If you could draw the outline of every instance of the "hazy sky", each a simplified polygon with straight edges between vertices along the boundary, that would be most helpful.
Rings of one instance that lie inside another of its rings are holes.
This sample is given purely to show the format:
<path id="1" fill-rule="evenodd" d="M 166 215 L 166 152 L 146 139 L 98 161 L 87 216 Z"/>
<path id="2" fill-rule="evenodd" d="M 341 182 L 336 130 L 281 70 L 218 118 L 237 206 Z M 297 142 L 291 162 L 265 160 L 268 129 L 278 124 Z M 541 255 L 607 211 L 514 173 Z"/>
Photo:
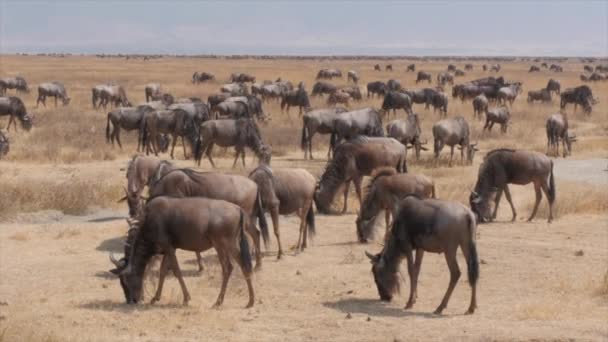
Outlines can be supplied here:
<path id="1" fill-rule="evenodd" d="M 608 1 L 511 1 L 501 2 L 463 1 L 387 2 L 323 1 L 226 1 L 218 2 L 188 1 L 53 1 L 20 1 L 0 0 L 0 52 L 145 53 L 208 54 L 356 54 L 379 55 L 401 54 L 410 55 L 581 55 L 608 56 Z"/>

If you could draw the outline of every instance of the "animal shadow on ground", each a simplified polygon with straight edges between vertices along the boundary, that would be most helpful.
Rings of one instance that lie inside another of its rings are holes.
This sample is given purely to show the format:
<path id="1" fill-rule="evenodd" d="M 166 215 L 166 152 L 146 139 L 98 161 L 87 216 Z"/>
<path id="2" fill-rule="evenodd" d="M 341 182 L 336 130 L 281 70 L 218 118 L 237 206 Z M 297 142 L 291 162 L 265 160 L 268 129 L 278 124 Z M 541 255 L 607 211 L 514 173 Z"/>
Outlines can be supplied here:
<path id="1" fill-rule="evenodd" d="M 126 218 L 125 216 L 111 216 L 109 217 L 105 217 L 95 218 L 87 220 L 87 222 L 92 223 L 100 223 L 112 221 L 127 219 Z"/>
<path id="2" fill-rule="evenodd" d="M 429 318 L 445 318 L 447 315 L 436 315 L 431 313 L 407 311 L 400 307 L 392 307 L 385 303 L 377 299 L 355 298 L 345 298 L 347 299 L 342 299 L 332 302 L 324 302 L 323 305 L 329 308 L 346 313 L 351 313 L 355 314 L 357 313 L 372 316 L 395 317 L 404 317 L 413 316 Z"/>
<path id="3" fill-rule="evenodd" d="M 143 311 L 157 309 L 174 309 L 185 308 L 181 303 L 168 303 L 164 304 L 160 303 L 156 303 L 153 305 L 149 304 L 145 301 L 141 304 L 133 305 L 124 303 L 124 302 L 108 300 L 93 300 L 89 302 L 83 303 L 78 305 L 79 308 L 97 311 L 103 311 L 116 312 L 127 313 L 127 314 L 139 311 Z"/>
<path id="4" fill-rule="evenodd" d="M 99 251 L 107 252 L 122 253 L 124 252 L 124 244 L 126 240 L 126 236 L 121 236 L 117 237 L 104 240 L 96 247 L 96 250 Z"/>

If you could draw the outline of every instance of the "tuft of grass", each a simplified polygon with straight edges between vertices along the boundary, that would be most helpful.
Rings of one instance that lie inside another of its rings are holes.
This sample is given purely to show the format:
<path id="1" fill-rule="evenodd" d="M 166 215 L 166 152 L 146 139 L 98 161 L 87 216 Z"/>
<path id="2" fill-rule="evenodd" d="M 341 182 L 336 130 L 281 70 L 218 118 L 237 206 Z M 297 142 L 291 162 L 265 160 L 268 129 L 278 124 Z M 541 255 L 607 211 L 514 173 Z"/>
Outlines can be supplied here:
<path id="1" fill-rule="evenodd" d="M 29 240 L 29 235 L 26 233 L 22 232 L 18 232 L 10 236 L 9 238 L 12 240 L 24 242 Z"/>

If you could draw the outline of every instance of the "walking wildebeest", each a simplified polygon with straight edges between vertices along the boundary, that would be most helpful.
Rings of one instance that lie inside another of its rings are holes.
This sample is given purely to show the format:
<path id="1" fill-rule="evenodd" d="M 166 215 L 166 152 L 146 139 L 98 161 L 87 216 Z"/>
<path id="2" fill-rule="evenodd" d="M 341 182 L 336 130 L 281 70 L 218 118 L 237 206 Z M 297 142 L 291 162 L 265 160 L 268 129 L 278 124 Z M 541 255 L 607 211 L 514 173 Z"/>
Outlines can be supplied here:
<path id="1" fill-rule="evenodd" d="M 150 84 L 146 84 L 144 90 L 145 94 L 146 102 L 148 102 L 153 99 L 156 99 L 160 94 L 161 96 L 161 87 L 159 83 L 148 83 Z"/>
<path id="2" fill-rule="evenodd" d="M 316 79 L 330 79 L 330 80 L 335 77 L 342 77 L 342 74 L 340 70 L 334 69 L 320 69 L 316 77 Z"/>
<path id="3" fill-rule="evenodd" d="M 172 137 L 172 145 L 170 155 L 173 160 L 174 156 L 174 149 L 179 136 L 182 138 L 184 156 L 187 157 L 186 146 L 184 139 L 185 137 L 190 145 L 192 151 L 196 151 L 201 143 L 200 138 L 200 123 L 197 123 L 194 118 L 181 108 L 176 108 L 169 110 L 163 110 L 151 111 L 144 114 L 141 124 L 142 130 L 142 141 L 141 145 L 146 151 L 146 155 L 151 150 L 156 156 L 161 150 L 158 145 L 158 137 L 162 134 L 170 134 Z"/>
<path id="4" fill-rule="evenodd" d="M 321 81 L 317 81 L 313 86 L 313 88 L 311 92 L 311 96 L 317 96 L 325 94 L 329 95 L 337 91 L 337 86 L 334 85 L 330 83 Z"/>
<path id="5" fill-rule="evenodd" d="M 385 67 L 385 71 L 393 71 L 393 69 L 392 64 L 387 64 Z"/>
<path id="6" fill-rule="evenodd" d="M 334 106 L 338 104 L 343 104 L 347 107 L 349 107 L 349 101 L 351 98 L 350 94 L 341 90 L 338 90 L 332 93 L 331 93 L 327 100 L 327 105 L 330 106 Z"/>
<path id="7" fill-rule="evenodd" d="M 334 121 L 337 114 L 347 112 L 346 108 L 338 107 L 333 108 L 313 110 L 305 113 L 303 116 L 303 123 L 302 130 L 301 147 L 304 151 L 304 159 L 307 159 L 307 152 L 310 159 L 314 159 L 312 155 L 312 138 L 316 133 L 323 134 L 334 134 Z M 329 159 L 331 154 L 332 149 L 331 144 L 328 150 L 327 158 Z"/>
<path id="8" fill-rule="evenodd" d="M 340 91 L 344 91 L 342 92 L 348 93 L 353 100 L 360 100 L 362 99 L 362 95 L 359 87 L 357 86 L 344 86 L 337 89 Z"/>
<path id="9" fill-rule="evenodd" d="M 16 118 L 20 123 L 22 128 L 28 131 L 32 128 L 32 124 L 33 118 L 28 115 L 24 104 L 22 100 L 17 97 L 12 96 L 8 97 L 0 97 L 0 117 L 8 115 L 10 119 L 6 128 L 8 133 L 10 129 L 12 123 L 14 123 L 15 131 L 17 130 L 17 125 Z"/>
<path id="10" fill-rule="evenodd" d="M 465 64 L 464 70 L 465 69 L 467 71 L 472 71 L 473 69 L 473 65 L 471 64 Z"/>
<path id="11" fill-rule="evenodd" d="M 584 109 L 585 113 L 590 114 L 592 110 L 592 105 L 597 102 L 594 98 L 590 87 L 586 85 L 582 85 L 575 88 L 568 88 L 561 93 L 560 109 L 564 109 L 568 103 L 574 103 L 575 107 L 574 110 L 576 111 L 577 105 L 581 105 Z"/>
<path id="12" fill-rule="evenodd" d="M 540 101 L 544 103 L 547 103 L 552 101 L 551 92 L 549 91 L 545 88 L 539 90 L 533 91 L 535 90 L 528 91 L 528 96 L 527 101 L 528 103 L 532 103 L 534 101 Z"/>
<path id="13" fill-rule="evenodd" d="M 251 82 L 251 83 L 255 82 L 256 78 L 257 77 L 244 73 L 232 73 L 230 77 L 230 82 L 233 83 L 242 83 Z"/>
<path id="14" fill-rule="evenodd" d="M 412 103 L 411 98 L 407 94 L 399 92 L 393 91 L 389 91 L 385 96 L 381 106 L 382 110 L 387 111 L 393 110 L 394 117 L 396 114 L 396 109 L 403 109 L 407 114 L 412 113 Z"/>
<path id="15" fill-rule="evenodd" d="M 546 88 L 550 93 L 555 92 L 556 95 L 560 95 L 561 87 L 561 85 L 559 81 L 554 79 L 550 79 L 547 84 Z"/>
<path id="16" fill-rule="evenodd" d="M 107 113 L 106 138 L 107 143 L 111 142 L 113 146 L 115 139 L 122 150 L 122 145 L 120 139 L 120 130 L 123 129 L 127 131 L 137 130 L 141 130 L 142 121 L 144 114 L 156 110 L 150 106 L 145 105 L 141 105 L 136 107 L 119 107 Z M 141 135 L 138 140 L 137 152 L 140 150 L 141 142 Z M 112 127 L 112 131 L 110 133 L 110 127 Z"/>
<path id="17" fill-rule="evenodd" d="M 461 76 L 465 76 L 466 73 L 463 70 L 457 69 L 454 72 L 454 76 L 460 77 Z"/>
<path id="18" fill-rule="evenodd" d="M 427 150 L 421 145 L 426 144 L 420 141 L 421 130 L 417 113 L 412 113 L 407 115 L 407 119 L 399 119 L 389 122 L 386 126 L 386 136 L 395 139 L 403 144 L 406 148 L 406 155 L 407 153 L 407 149 L 412 148 L 415 150 L 416 159 L 419 159 L 420 155 L 420 150 Z"/>
<path id="19" fill-rule="evenodd" d="M 210 120 L 205 122 L 201 125 L 200 132 L 202 139 L 201 147 L 196 153 L 196 163 L 200 166 L 203 155 L 205 155 L 215 169 L 216 167 L 211 155 L 212 150 L 215 144 L 222 147 L 229 147 L 234 146 L 236 151 L 235 159 L 232 167 L 235 168 L 239 155 L 242 156 L 243 167 L 245 167 L 245 147 L 249 147 L 254 152 L 261 162 L 270 163 L 271 153 L 271 148 L 263 143 L 258 126 L 253 119 L 226 119 L 222 120 Z"/>
<path id="20" fill-rule="evenodd" d="M 360 109 L 336 114 L 334 121 L 334 132 L 330 140 L 330 146 L 333 148 L 343 139 L 347 140 L 352 139 L 360 135 L 364 135 L 370 137 L 383 137 L 384 133 L 380 114 L 374 109 L 370 107 Z"/>
<path id="21" fill-rule="evenodd" d="M 416 66 L 415 68 L 415 64 L 411 64 L 407 66 L 406 71 L 407 72 L 415 72 Z"/>
<path id="22" fill-rule="evenodd" d="M 366 189 L 363 201 L 356 220 L 356 225 L 357 235 L 359 242 L 365 243 L 372 238 L 378 217 L 381 211 L 385 211 L 386 234 L 388 234 L 390 217 L 396 217 L 399 201 L 408 195 L 415 194 L 424 198 L 435 198 L 435 186 L 433 181 L 429 178 L 421 174 L 398 173 L 393 167 L 382 167 L 373 171 L 371 178 Z"/>
<path id="23" fill-rule="evenodd" d="M 360 78 L 356 71 L 352 70 L 349 70 L 347 74 L 347 81 L 351 81 L 351 79 L 353 83 L 357 84 Z"/>
<path id="24" fill-rule="evenodd" d="M 555 64 L 551 64 L 551 67 L 550 65 L 549 70 L 556 72 L 563 72 L 563 67 Z"/>
<path id="25" fill-rule="evenodd" d="M 29 93 L 29 88 L 25 79 L 21 76 L 17 76 L 12 78 L 4 78 L 0 79 L 0 96 L 6 96 L 6 89 L 16 89 L 16 93 Z"/>
<path id="26" fill-rule="evenodd" d="M 578 140 L 575 135 L 570 136 L 568 130 L 568 119 L 566 115 L 559 113 L 549 116 L 546 123 L 547 145 L 547 155 L 551 150 L 554 156 L 559 156 L 559 141 L 562 140 L 563 157 L 566 157 L 571 154 L 572 143 Z"/>
<path id="27" fill-rule="evenodd" d="M 386 84 L 380 81 L 374 81 L 376 82 L 371 82 L 367 84 L 367 97 L 373 96 L 375 94 L 378 96 L 383 96 L 387 93 L 387 88 Z"/>
<path id="28" fill-rule="evenodd" d="M 388 80 L 386 84 L 388 92 L 389 91 L 398 91 L 402 90 L 402 88 L 401 83 L 397 80 L 392 79 Z"/>
<path id="29" fill-rule="evenodd" d="M 528 72 L 530 73 L 535 72 L 540 72 L 540 68 L 538 66 L 534 65 L 532 65 L 529 70 Z"/>
<path id="30" fill-rule="evenodd" d="M 302 86 L 297 89 L 293 90 L 286 93 L 282 96 L 280 105 L 282 112 L 286 108 L 287 113 L 289 116 L 289 110 L 291 106 L 297 106 L 299 109 L 299 115 L 302 115 L 303 111 L 307 110 L 311 108 L 309 99 L 308 95 L 306 91 Z"/>
<path id="31" fill-rule="evenodd" d="M 453 85 L 454 81 L 454 79 L 453 75 L 448 72 L 439 72 L 437 76 L 437 82 L 438 84 L 444 86 L 442 85 L 448 84 Z"/>
<path id="32" fill-rule="evenodd" d="M 503 134 L 507 132 L 508 125 L 510 124 L 510 117 L 511 117 L 509 109 L 504 106 L 493 108 L 486 112 L 486 121 L 482 131 L 484 131 L 487 129 L 490 133 L 494 124 L 497 123 L 501 125 L 501 131 Z"/>
<path id="33" fill-rule="evenodd" d="M 372 271 L 380 298 L 384 301 L 391 301 L 394 294 L 399 288 L 399 265 L 404 258 L 407 262 L 407 267 L 410 280 L 410 294 L 405 309 L 411 309 L 416 302 L 418 278 L 424 252 L 444 253 L 450 273 L 450 282 L 444 297 L 434 313 L 439 315 L 446 308 L 452 293 L 461 275 L 458 264 L 456 254 L 459 246 L 463 254 L 467 265 L 468 281 L 471 287 L 471 298 L 469 307 L 465 314 L 473 314 L 477 306 L 476 297 L 476 285 L 479 278 L 479 259 L 476 246 L 476 219 L 470 210 L 458 202 L 435 199 L 423 199 L 413 194 L 401 201 L 389 236 L 381 252 L 375 255 L 365 252 L 372 262 Z M 412 253 L 416 252 L 415 259 Z"/>
<path id="34" fill-rule="evenodd" d="M 192 83 L 195 84 L 204 83 L 202 82 L 208 81 L 215 80 L 215 76 L 212 74 L 207 72 L 203 72 L 199 73 L 200 72 L 195 72 L 192 77 Z"/>
<path id="35" fill-rule="evenodd" d="M 258 190 L 261 195 L 262 207 L 270 212 L 273 223 L 274 231 L 277 240 L 278 248 L 278 252 L 277 259 L 281 259 L 283 252 L 280 236 L 279 221 L 279 214 L 284 215 L 296 213 L 300 219 L 300 228 L 298 242 L 296 246 L 296 250 L 304 250 L 307 246 L 307 234 L 315 235 L 315 222 L 313 204 L 313 199 L 316 183 L 315 177 L 307 171 L 303 169 L 272 169 L 267 165 L 261 164 L 249 174 L 249 178 L 255 182 L 258 186 Z"/>
<path id="36" fill-rule="evenodd" d="M 7 155 L 10 149 L 10 142 L 7 136 L 1 131 L 0 132 L 0 158 L 1 160 L 3 156 Z"/>
<path id="37" fill-rule="evenodd" d="M 347 199 L 350 182 L 354 183 L 359 202 L 361 204 L 361 185 L 363 176 L 368 175 L 377 167 L 388 166 L 396 168 L 400 173 L 407 172 L 406 157 L 406 147 L 395 139 L 361 136 L 340 144 L 334 151 L 334 158 L 327 163 L 324 173 L 321 177 L 314 197 L 317 210 L 322 213 L 331 213 L 330 207 L 336 195 L 340 190 L 344 188 L 344 202 L 342 213 L 347 211 Z"/>
<path id="38" fill-rule="evenodd" d="M 375 64 L 377 65 L 374 65 L 374 70 L 377 71 L 381 71 L 381 68 L 379 64 Z"/>
<path id="39" fill-rule="evenodd" d="M 497 96 L 498 102 L 500 104 L 507 105 L 507 101 L 511 107 L 518 94 L 521 93 L 521 84 L 518 82 L 508 86 L 499 88 Z"/>
<path id="40" fill-rule="evenodd" d="M 488 109 L 488 100 L 484 94 L 480 94 L 474 98 L 473 103 L 472 101 L 474 112 L 474 118 L 478 117 L 478 115 L 481 120 L 483 114 L 487 113 Z"/>
<path id="41" fill-rule="evenodd" d="M 505 149 L 497 149 L 488 153 L 479 168 L 478 179 L 469 199 L 472 211 L 476 214 L 478 222 L 493 221 L 495 218 L 503 190 L 512 210 L 512 221 L 515 221 L 517 215 L 513 205 L 510 192 L 507 184 L 525 185 L 533 182 L 536 194 L 536 201 L 532 214 L 527 221 L 531 221 L 535 216 L 542 197 L 541 189 L 548 198 L 549 206 L 549 214 L 548 223 L 553 220 L 553 206 L 556 196 L 556 190 L 553 173 L 553 162 L 543 154 L 532 151 Z M 494 194 L 496 194 L 494 199 L 495 207 L 492 215 L 490 215 L 490 203 Z"/>
<path id="42" fill-rule="evenodd" d="M 38 97 L 36 103 L 37 108 L 41 101 L 46 108 L 46 97 L 54 97 L 55 101 L 55 107 L 57 107 L 57 98 L 61 99 L 64 106 L 69 105 L 70 99 L 67 95 L 67 93 L 63 84 L 56 81 L 47 83 L 43 83 L 38 86 Z"/>
<path id="43" fill-rule="evenodd" d="M 129 256 L 125 255 L 123 262 L 116 261 L 111 254 L 111 260 L 117 268 L 110 271 L 118 275 L 127 303 L 135 304 L 142 300 L 142 292 L 145 270 L 152 257 L 157 254 L 163 254 L 157 291 L 151 302 L 156 302 L 160 299 L 166 275 L 170 268 L 179 281 L 183 295 L 183 302 L 186 306 L 191 298 L 186 287 L 175 252 L 178 249 L 198 252 L 202 252 L 212 248 L 216 250 L 222 269 L 222 283 L 220 293 L 213 307 L 218 307 L 222 305 L 230 276 L 233 268 L 232 259 L 240 266 L 247 284 L 249 296 L 247 307 L 252 307 L 254 303 L 254 292 L 251 279 L 253 271 L 249 243 L 244 229 L 249 224 L 247 216 L 240 206 L 224 201 L 198 197 L 192 198 L 175 198 L 160 196 L 148 202 L 141 220 L 136 223 L 132 239 L 128 239 L 130 250 Z"/>
<path id="44" fill-rule="evenodd" d="M 426 80 L 429 83 L 433 82 L 432 81 L 432 77 L 430 73 L 422 71 L 419 71 L 417 75 L 416 84 L 418 84 L 418 83 Z"/>
<path id="45" fill-rule="evenodd" d="M 431 93 L 430 102 L 433 107 L 433 111 L 435 112 L 438 110 L 443 117 L 446 117 L 447 115 L 448 102 L 448 98 L 446 94 L 442 92 L 437 92 Z"/>
<path id="46" fill-rule="evenodd" d="M 451 147 L 450 159 L 449 164 L 451 167 L 453 155 L 455 145 L 459 145 L 459 149 L 461 150 L 461 159 L 464 163 L 465 152 L 466 152 L 467 162 L 472 165 L 474 154 L 478 150 L 476 147 L 477 143 L 473 144 L 470 143 L 470 133 L 469 126 L 465 119 L 461 116 L 456 116 L 456 117 L 444 119 L 434 124 L 432 129 L 434 140 L 434 151 L 435 159 L 439 158 L 439 155 L 445 144 Z"/>
<path id="47" fill-rule="evenodd" d="M 111 84 L 104 85 L 100 85 L 96 86 L 92 89 L 92 98 L 93 106 L 95 109 L 103 106 L 104 110 L 106 108 L 108 103 L 109 103 L 115 107 L 121 106 L 126 107 L 130 107 L 131 105 L 127 98 L 126 93 L 123 87 L 119 85 Z M 96 106 L 96 100 L 100 100 L 98 106 Z"/>

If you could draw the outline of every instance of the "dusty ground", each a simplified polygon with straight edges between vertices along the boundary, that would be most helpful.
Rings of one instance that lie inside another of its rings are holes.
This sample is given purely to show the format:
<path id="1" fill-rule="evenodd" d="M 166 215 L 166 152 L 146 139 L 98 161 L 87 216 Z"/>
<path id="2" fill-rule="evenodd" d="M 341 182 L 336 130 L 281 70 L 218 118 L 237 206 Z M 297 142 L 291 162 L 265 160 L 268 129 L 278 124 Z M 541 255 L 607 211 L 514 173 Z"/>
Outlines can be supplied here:
<path id="1" fill-rule="evenodd" d="M 177 96 L 206 96 L 217 89 L 219 83 L 196 86 L 187 83 L 193 70 L 214 71 L 222 80 L 232 71 L 248 71 L 263 79 L 274 79 L 279 75 L 292 81 L 305 80 L 309 90 L 317 68 L 331 66 L 359 70 L 365 82 L 394 77 L 410 88 L 415 75 L 402 72 L 408 61 L 394 62 L 395 73 L 375 73 L 370 68 L 377 61 L 244 61 L 173 59 L 145 62 L 72 57 L 67 59 L 2 56 L 0 75 L 24 74 L 31 84 L 57 79 L 64 81 L 73 100 L 68 108 L 34 108 L 35 92 L 25 96 L 26 105 L 36 116 L 36 127 L 29 133 L 11 131 L 12 148 L 7 160 L 0 161 L 0 341 L 85 341 L 130 340 L 144 341 L 177 340 L 295 341 L 492 340 L 608 340 L 608 296 L 601 291 L 608 268 L 608 125 L 608 88 L 605 82 L 591 85 L 600 101 L 591 117 L 569 111 L 572 125 L 579 139 L 571 159 L 554 159 L 558 193 L 555 222 L 547 225 L 545 201 L 534 223 L 523 222 L 533 207 L 532 187 L 511 187 L 519 217 L 516 223 L 509 222 L 511 215 L 507 202 L 502 202 L 497 223 L 479 226 L 478 249 L 482 261 L 478 295 L 479 309 L 473 316 L 464 316 L 471 292 L 463 275 L 443 316 L 430 315 L 447 289 L 448 273 L 443 256 L 427 254 L 423 262 L 418 301 L 413 311 L 403 311 L 410 282 L 402 282 L 402 293 L 389 304 L 380 303 L 364 251 L 380 251 L 380 244 L 361 245 L 355 242 L 356 199 L 351 195 L 348 216 L 317 216 L 318 233 L 311 247 L 297 256 L 291 251 L 283 260 L 276 261 L 276 244 L 273 237 L 260 272 L 255 274 L 256 304 L 253 309 L 243 309 L 247 299 L 245 284 L 239 271 L 234 272 L 222 310 L 210 309 L 219 291 L 220 270 L 213 252 L 205 253 L 206 271 L 197 275 L 193 253 L 179 253 L 192 299 L 188 307 L 181 307 L 181 292 L 174 277 L 168 279 L 162 300 L 155 305 L 126 306 L 118 281 L 109 274 L 108 251 L 121 251 L 120 242 L 126 232 L 125 207 L 116 203 L 125 182 L 123 167 L 135 149 L 133 134 L 127 135 L 124 151 L 105 145 L 105 112 L 90 109 L 90 86 L 113 78 L 126 85 L 132 102 L 141 102 L 145 82 L 158 81 Z M 472 122 L 473 136 L 480 139 L 481 152 L 473 166 L 447 167 L 445 159 L 436 166 L 427 152 L 419 162 L 408 160 L 411 172 L 425 173 L 435 180 L 439 197 L 466 202 L 484 153 L 495 147 L 529 148 L 545 152 L 544 119 L 558 109 L 556 101 L 550 106 L 529 106 L 522 95 L 513 106 L 514 124 L 508 134 L 481 135 L 481 123 L 472 121 L 470 103 L 450 102 L 449 115 L 462 114 Z M 287 118 L 274 103 L 266 106 L 274 121 L 262 128 L 265 139 L 274 145 L 273 167 L 304 167 L 319 176 L 326 160 L 304 161 L 298 148 L 300 123 L 294 111 Z M 507 78 L 524 80 L 525 91 L 542 87 L 553 73 L 527 74 L 528 63 L 503 64 Z M 281 217 L 284 245 L 291 246 L 297 241 L 297 217 Z M 577 85 L 581 64 L 571 63 L 560 77 L 563 87 Z M 438 116 L 415 106 L 422 115 L 424 137 L 429 139 L 431 126 Z M 316 158 L 325 156 L 327 137 L 315 138 Z M 218 158 L 221 172 L 230 170 L 232 151 Z M 418 67 L 435 73 L 448 63 L 440 62 Z M 378 107 L 380 100 L 374 99 L 351 105 L 355 108 L 370 105 Z M 456 82 L 488 75 L 476 70 Z M 147 300 L 154 286 L 154 272 L 147 288 Z M 248 153 L 248 168 L 235 171 L 244 174 L 254 165 Z M 323 106 L 324 99 L 313 99 L 313 106 Z M 191 161 L 178 160 L 179 165 L 191 167 Z"/>

